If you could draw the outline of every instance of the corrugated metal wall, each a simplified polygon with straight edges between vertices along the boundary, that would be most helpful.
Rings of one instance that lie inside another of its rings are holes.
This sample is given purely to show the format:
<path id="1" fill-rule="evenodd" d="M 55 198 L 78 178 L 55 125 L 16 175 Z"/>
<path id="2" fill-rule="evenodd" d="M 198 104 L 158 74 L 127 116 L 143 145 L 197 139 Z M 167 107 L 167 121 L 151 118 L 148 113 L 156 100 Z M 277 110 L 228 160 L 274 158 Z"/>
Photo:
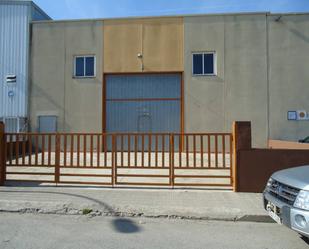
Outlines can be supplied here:
<path id="1" fill-rule="evenodd" d="M 28 71 L 28 54 L 29 38 L 30 4 L 0 4 L 0 117 L 26 117 L 27 115 Z M 9 74 L 14 74 L 18 77 L 16 83 L 6 83 L 6 76 Z"/>
<path id="2" fill-rule="evenodd" d="M 180 132 L 181 102 L 181 75 L 177 74 L 149 75 L 108 75 L 106 78 L 106 132 Z"/>

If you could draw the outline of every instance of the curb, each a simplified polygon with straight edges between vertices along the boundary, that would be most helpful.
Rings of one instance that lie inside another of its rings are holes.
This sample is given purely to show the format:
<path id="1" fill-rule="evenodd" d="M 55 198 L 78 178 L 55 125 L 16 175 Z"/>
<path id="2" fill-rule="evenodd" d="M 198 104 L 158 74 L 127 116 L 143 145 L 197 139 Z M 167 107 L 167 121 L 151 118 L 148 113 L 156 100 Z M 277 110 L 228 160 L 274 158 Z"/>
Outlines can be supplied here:
<path id="1" fill-rule="evenodd" d="M 88 209 L 89 208 L 80 209 L 64 206 L 62 208 L 46 209 L 31 207 L 27 207 L 17 208 L 11 207 L 13 208 L 0 208 L 0 213 L 38 214 L 42 214 L 63 215 L 84 215 L 90 218 L 100 216 L 117 217 L 138 218 L 136 217 L 142 218 L 165 219 L 172 219 L 193 220 L 216 221 L 241 222 L 246 222 L 269 223 L 275 223 L 269 216 L 265 215 L 227 215 L 192 215 L 170 214 L 149 214 L 141 212 L 134 212 L 112 211 L 107 211 Z"/>

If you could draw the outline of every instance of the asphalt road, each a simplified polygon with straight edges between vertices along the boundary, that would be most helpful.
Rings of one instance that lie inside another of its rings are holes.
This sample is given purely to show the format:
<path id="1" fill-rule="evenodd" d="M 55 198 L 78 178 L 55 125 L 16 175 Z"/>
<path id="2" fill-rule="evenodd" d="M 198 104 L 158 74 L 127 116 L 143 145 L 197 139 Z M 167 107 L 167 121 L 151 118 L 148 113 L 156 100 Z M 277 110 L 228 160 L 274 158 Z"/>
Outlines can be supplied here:
<path id="1" fill-rule="evenodd" d="M 98 217 L 90 218 L 86 216 L 52 215 L 19 214 L 9 213 L 0 213 L 0 248 L 50 249 L 53 248 L 91 249 L 102 248 L 131 248 L 138 249 L 167 248 L 188 249 L 192 248 L 237 249 L 265 248 L 274 249 L 294 249 L 309 248 L 309 245 L 297 234 L 283 227 L 273 223 L 262 223 L 236 222 L 178 220 L 168 219 L 152 219 L 138 218 L 130 219 L 126 218 Z"/>

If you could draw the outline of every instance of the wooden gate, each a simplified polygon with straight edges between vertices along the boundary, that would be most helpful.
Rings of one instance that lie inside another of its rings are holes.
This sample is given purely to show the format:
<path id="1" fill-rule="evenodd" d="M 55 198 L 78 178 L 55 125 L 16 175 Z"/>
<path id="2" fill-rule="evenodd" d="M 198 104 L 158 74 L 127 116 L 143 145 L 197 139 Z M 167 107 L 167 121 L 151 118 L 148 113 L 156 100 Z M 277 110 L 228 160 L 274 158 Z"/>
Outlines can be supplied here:
<path id="1" fill-rule="evenodd" d="M 5 181 L 23 181 L 74 184 L 85 184 L 117 186 L 123 185 L 158 186 L 203 186 L 232 188 L 232 133 L 202 133 L 170 134 L 164 133 L 156 134 L 136 133 L 124 134 L 80 133 L 4 133 L 3 137 L 4 145 L 1 150 L 4 159 Z"/>

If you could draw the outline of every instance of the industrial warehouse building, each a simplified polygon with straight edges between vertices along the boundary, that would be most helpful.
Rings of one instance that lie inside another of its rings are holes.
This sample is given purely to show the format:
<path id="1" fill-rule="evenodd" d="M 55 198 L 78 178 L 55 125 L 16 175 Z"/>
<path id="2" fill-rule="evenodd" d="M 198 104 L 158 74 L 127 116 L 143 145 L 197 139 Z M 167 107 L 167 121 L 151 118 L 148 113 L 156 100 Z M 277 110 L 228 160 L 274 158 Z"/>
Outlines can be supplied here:
<path id="1" fill-rule="evenodd" d="M 232 14 L 168 17 L 131 18 L 125 19 L 58 21 L 45 20 L 32 22 L 32 32 L 30 44 L 29 91 L 29 130 L 43 132 L 61 131 L 72 132 L 230 132 L 232 121 L 237 120 L 251 120 L 253 127 L 253 145 L 266 148 L 268 139 L 297 140 L 309 135 L 309 100 L 309 90 L 307 86 L 309 79 L 309 14 L 299 14 L 241 13 L 243 14 Z"/>

